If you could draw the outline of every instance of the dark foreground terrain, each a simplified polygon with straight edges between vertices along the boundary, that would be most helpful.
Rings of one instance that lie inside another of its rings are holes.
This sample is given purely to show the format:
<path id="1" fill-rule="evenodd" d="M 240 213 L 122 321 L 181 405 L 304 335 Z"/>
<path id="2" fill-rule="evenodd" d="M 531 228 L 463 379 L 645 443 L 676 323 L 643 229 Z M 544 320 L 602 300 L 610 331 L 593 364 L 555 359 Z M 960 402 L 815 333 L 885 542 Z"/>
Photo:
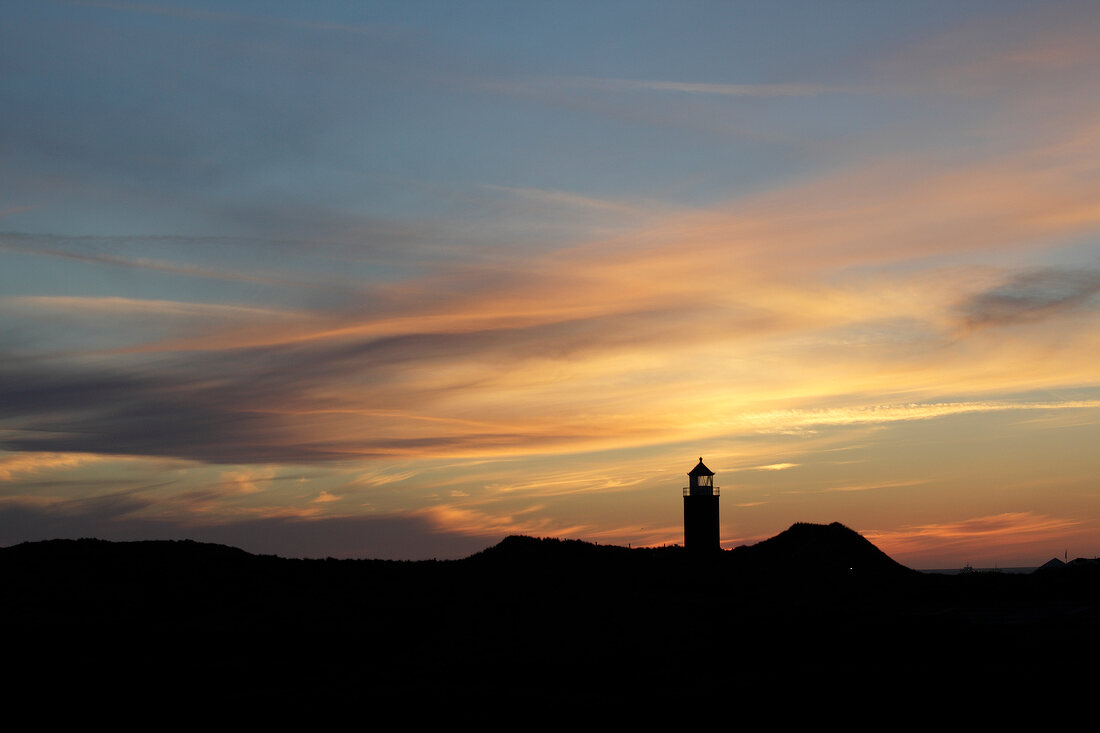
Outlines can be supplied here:
<path id="1" fill-rule="evenodd" d="M 595 713 L 742 709 L 767 702 L 786 716 L 803 706 L 825 704 L 832 710 L 884 698 L 915 706 L 977 696 L 1002 703 L 1022 696 L 1093 696 L 1096 652 L 1100 650 L 1100 567 L 1088 561 L 1026 575 L 980 573 L 952 576 L 918 574 L 896 563 L 843 525 L 798 525 L 765 543 L 696 557 L 679 548 L 636 549 L 516 536 L 465 560 L 442 562 L 291 560 L 187 541 L 119 543 L 58 540 L 0 548 L 5 670 L 15 674 L 5 691 L 9 702 L 53 700 L 61 707 L 92 710 L 154 708 L 160 717 L 208 709 L 288 711 L 351 709 L 490 720 L 504 713 L 534 719 Z"/>

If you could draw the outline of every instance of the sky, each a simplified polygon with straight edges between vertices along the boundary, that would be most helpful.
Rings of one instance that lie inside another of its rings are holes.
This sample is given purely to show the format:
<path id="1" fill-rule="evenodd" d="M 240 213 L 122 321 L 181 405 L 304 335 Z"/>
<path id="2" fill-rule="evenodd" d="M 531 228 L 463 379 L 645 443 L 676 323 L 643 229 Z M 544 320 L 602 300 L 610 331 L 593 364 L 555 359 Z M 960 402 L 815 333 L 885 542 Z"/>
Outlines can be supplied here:
<path id="1" fill-rule="evenodd" d="M 290 557 L 460 558 L 517 533 L 644 547 L 682 542 L 682 487 L 699 457 L 718 475 L 723 547 L 755 543 L 800 522 L 842 522 L 909 567 L 1022 566 L 1100 553 L 1100 74 L 1100 4 L 1059 2 L 371 2 L 3 0 L 0 57 L 0 545 L 59 537 L 201 540 Z"/>

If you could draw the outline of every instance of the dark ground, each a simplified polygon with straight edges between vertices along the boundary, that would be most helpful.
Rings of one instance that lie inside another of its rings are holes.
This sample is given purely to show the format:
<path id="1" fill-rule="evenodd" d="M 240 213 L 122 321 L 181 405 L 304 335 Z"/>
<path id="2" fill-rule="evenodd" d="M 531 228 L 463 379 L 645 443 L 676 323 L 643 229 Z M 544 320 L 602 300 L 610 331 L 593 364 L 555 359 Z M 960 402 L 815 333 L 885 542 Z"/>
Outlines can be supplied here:
<path id="1" fill-rule="evenodd" d="M 1100 566 L 1085 561 L 1028 575 L 978 573 L 950 576 L 917 573 L 895 563 L 854 532 L 837 525 L 799 525 L 759 545 L 695 557 L 680 548 L 635 549 L 515 536 L 466 560 L 442 562 L 291 560 L 187 541 L 122 543 L 58 540 L 0 548 L 5 669 L 16 673 L 6 688 L 9 701 L 59 699 L 91 711 L 121 700 L 160 711 L 245 711 L 365 710 L 489 720 L 503 716 L 565 717 L 710 709 L 739 710 L 767 704 L 784 715 L 889 701 L 918 709 L 933 700 L 1018 700 L 1020 695 L 1093 700 L 1094 661 L 1100 646 Z"/>

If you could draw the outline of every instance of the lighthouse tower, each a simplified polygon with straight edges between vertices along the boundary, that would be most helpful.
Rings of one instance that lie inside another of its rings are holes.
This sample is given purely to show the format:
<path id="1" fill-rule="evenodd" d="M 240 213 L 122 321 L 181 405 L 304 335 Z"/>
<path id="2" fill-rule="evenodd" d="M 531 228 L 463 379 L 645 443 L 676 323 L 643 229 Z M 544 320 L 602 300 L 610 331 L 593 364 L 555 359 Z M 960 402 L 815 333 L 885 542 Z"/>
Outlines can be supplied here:
<path id="1" fill-rule="evenodd" d="M 705 466 L 700 456 L 699 462 L 688 474 L 690 486 L 683 488 L 684 506 L 684 524 L 685 546 L 689 551 L 711 551 L 720 549 L 719 526 L 719 488 L 713 485 L 714 472 Z"/>

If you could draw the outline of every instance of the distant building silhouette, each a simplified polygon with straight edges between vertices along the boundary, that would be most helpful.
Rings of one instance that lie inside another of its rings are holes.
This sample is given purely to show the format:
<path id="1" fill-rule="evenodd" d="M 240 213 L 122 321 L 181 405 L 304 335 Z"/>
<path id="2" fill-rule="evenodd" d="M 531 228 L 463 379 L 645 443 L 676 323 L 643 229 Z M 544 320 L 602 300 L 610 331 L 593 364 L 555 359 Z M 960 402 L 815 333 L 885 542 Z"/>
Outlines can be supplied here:
<path id="1" fill-rule="evenodd" d="M 705 466 L 700 456 L 699 462 L 688 474 L 690 486 L 683 488 L 684 504 L 684 523 L 685 547 L 689 550 L 720 550 L 719 509 L 719 488 L 713 485 L 714 472 Z"/>

